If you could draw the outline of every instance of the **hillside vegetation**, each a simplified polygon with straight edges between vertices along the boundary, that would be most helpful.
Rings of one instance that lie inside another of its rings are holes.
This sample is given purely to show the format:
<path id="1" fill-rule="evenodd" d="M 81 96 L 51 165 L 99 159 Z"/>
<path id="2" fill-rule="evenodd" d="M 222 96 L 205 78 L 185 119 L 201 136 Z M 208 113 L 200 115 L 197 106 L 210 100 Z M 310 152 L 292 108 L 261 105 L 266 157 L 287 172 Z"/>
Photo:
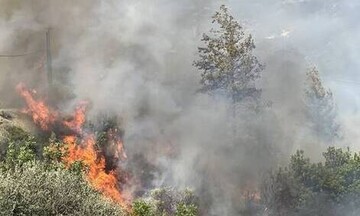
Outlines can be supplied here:
<path id="1" fill-rule="evenodd" d="M 84 174 L 88 170 L 80 163 L 75 163 L 67 170 L 61 161 L 61 157 L 65 154 L 62 150 L 63 144 L 57 140 L 52 136 L 48 139 L 43 139 L 49 135 L 44 134 L 38 135 L 27 132 L 18 123 L 12 122 L 8 119 L 5 126 L 2 130 L 3 137 L 1 143 L 3 149 L 0 159 L 0 203 L 1 215 L 133 215 L 131 216 L 159 215 L 194 216 L 198 215 L 198 208 L 196 198 L 190 190 L 179 192 L 169 188 L 157 189 L 148 194 L 149 196 L 135 200 L 131 205 L 133 210 L 124 209 L 92 188 L 85 178 Z M 13 113 L 4 113 L 3 115 L 16 115 Z"/>

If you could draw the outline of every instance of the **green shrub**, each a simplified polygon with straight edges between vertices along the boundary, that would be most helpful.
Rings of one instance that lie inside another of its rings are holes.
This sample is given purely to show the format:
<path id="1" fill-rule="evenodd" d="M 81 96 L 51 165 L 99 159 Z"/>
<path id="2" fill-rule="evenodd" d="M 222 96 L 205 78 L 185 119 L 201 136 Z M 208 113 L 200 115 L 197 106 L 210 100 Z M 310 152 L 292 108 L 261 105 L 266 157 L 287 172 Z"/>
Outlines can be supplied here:
<path id="1" fill-rule="evenodd" d="M 32 137 L 29 138 L 20 142 L 10 141 L 7 148 L 5 158 L 0 164 L 1 169 L 5 170 L 12 169 L 17 165 L 21 166 L 23 164 L 30 161 L 34 161 L 36 159 L 35 148 L 36 143 Z"/>
<path id="2" fill-rule="evenodd" d="M 48 141 L 48 145 L 44 146 L 43 151 L 43 159 L 48 163 L 57 162 L 61 162 L 62 159 L 65 155 L 66 151 L 64 151 L 65 146 L 63 142 L 59 141 L 56 137 L 55 133 L 52 133 Z"/>
<path id="3" fill-rule="evenodd" d="M 198 208 L 197 206 L 193 204 L 189 205 L 183 204 L 185 203 L 181 203 L 177 205 L 176 216 L 197 216 L 198 214 Z"/>
<path id="4" fill-rule="evenodd" d="M 155 212 L 155 208 L 151 203 L 144 200 L 136 200 L 133 202 L 132 211 L 132 216 L 156 216 Z"/>
<path id="5" fill-rule="evenodd" d="M 30 162 L 22 165 L 23 166 L 16 165 L 13 170 L 6 170 L 0 173 L 0 207 L 2 215 L 123 215 L 121 208 L 116 204 L 104 198 L 97 192 L 90 188 L 87 182 L 80 175 L 76 175 L 64 169 L 50 169 L 45 165 L 39 162 Z"/>
<path id="6" fill-rule="evenodd" d="M 28 139 L 29 135 L 28 133 L 21 128 L 19 127 L 14 126 L 10 126 L 6 128 L 6 132 L 8 133 L 8 137 L 7 137 L 9 141 L 20 141 Z"/>
<path id="7" fill-rule="evenodd" d="M 134 201 L 133 206 L 133 215 L 136 216 L 194 216 L 199 215 L 198 210 L 198 200 L 191 190 L 178 191 L 171 188 L 162 188 L 151 191 L 150 196 L 145 198 Z"/>

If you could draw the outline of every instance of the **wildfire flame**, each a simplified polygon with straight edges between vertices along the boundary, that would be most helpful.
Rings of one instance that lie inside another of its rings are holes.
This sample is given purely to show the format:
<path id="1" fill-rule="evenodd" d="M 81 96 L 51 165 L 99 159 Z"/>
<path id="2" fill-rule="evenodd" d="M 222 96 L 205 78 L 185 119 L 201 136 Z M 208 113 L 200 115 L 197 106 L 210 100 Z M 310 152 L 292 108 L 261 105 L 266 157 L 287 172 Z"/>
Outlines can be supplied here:
<path id="1" fill-rule="evenodd" d="M 67 156 L 63 159 L 66 165 L 70 165 L 76 161 L 82 161 L 87 168 L 88 166 L 87 178 L 93 187 L 97 190 L 102 192 L 106 196 L 110 198 L 120 204 L 126 207 L 125 200 L 122 196 L 118 189 L 117 184 L 117 179 L 113 170 L 108 173 L 105 172 L 105 161 L 104 157 L 99 157 L 94 147 L 95 145 L 95 137 L 91 134 L 85 137 L 82 141 L 81 146 L 77 145 L 76 141 L 76 137 L 70 136 L 65 137 L 64 142 L 66 143 L 68 152 Z"/>
<path id="2" fill-rule="evenodd" d="M 63 142 L 65 143 L 66 155 L 63 159 L 63 161 L 68 168 L 76 161 L 81 161 L 86 166 L 88 170 L 86 174 L 87 179 L 94 188 L 121 205 L 127 209 L 128 207 L 126 196 L 121 193 L 119 188 L 117 175 L 114 170 L 106 172 L 105 167 L 105 157 L 98 152 L 95 145 L 96 143 L 95 135 L 91 133 L 85 133 L 83 130 L 83 126 L 86 120 L 86 111 L 87 103 L 83 101 L 76 109 L 74 114 L 70 120 L 64 120 L 60 123 L 78 134 L 68 135 L 63 138 Z M 33 94 L 26 88 L 24 84 L 19 84 L 16 89 L 24 99 L 28 107 L 26 113 L 32 116 L 33 120 L 42 130 L 47 131 L 52 127 L 59 118 L 59 114 L 48 107 L 46 105 L 43 101 L 34 99 Z M 124 149 L 123 144 L 121 140 L 112 135 L 113 140 L 112 142 L 117 144 L 116 155 L 120 155 L 122 159 L 126 159 L 126 155 Z"/>
<path id="3" fill-rule="evenodd" d="M 73 119 L 69 121 L 63 121 L 63 123 L 64 125 L 80 134 L 81 132 L 82 134 L 82 128 L 84 124 L 86 119 L 85 114 L 86 110 L 87 102 L 81 102 L 80 105 L 78 105 L 73 116 Z"/>
<path id="4" fill-rule="evenodd" d="M 24 99 L 26 102 L 28 108 L 24 112 L 27 113 L 31 115 L 33 119 L 33 121 L 41 127 L 41 129 L 45 130 L 49 130 L 49 127 L 54 124 L 55 121 L 57 117 L 58 116 L 56 112 L 51 110 L 47 107 L 43 101 L 36 101 L 33 97 L 32 93 L 27 89 L 26 89 L 24 83 L 19 83 L 16 88 L 19 93 Z"/>

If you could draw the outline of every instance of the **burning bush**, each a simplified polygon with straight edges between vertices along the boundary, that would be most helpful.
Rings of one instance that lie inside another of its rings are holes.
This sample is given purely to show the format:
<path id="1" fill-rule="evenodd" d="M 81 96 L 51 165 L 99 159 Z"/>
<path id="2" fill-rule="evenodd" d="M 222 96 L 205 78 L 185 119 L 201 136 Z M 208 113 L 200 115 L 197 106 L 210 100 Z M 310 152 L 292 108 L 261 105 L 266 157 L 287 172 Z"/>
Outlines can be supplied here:
<path id="1" fill-rule="evenodd" d="M 74 161 L 67 170 L 61 160 L 65 157 L 63 149 L 64 143 L 57 139 L 53 132 L 47 144 L 39 142 L 19 128 L 10 130 L 12 136 L 5 155 L 1 163 L 0 182 L 0 207 L 5 215 L 9 215 L 13 214 L 20 215 L 115 215 L 150 216 L 164 215 L 169 216 L 193 216 L 198 215 L 198 200 L 190 190 L 180 191 L 180 192 L 170 188 L 157 189 L 152 191 L 148 197 L 136 200 L 132 204 L 132 211 L 128 213 L 124 210 L 117 203 L 105 198 L 97 191 L 91 188 L 87 181 L 89 177 L 83 176 L 92 169 L 86 161 L 78 160 Z M 44 146 L 42 157 L 36 150 L 35 146 Z"/>
<path id="2" fill-rule="evenodd" d="M 61 113 L 47 106 L 44 100 L 36 99 L 34 93 L 26 88 L 24 84 L 19 84 L 17 87 L 18 92 L 24 99 L 27 105 L 25 112 L 32 117 L 35 124 L 45 132 L 49 133 L 53 131 L 57 132 L 57 136 L 61 138 L 64 145 L 61 148 L 64 154 L 60 154 L 60 160 L 64 163 L 66 167 L 70 169 L 79 164 L 79 162 L 86 167 L 86 178 L 94 188 L 127 209 L 129 196 L 125 198 L 125 194 L 121 190 L 120 183 L 118 176 L 122 175 L 116 167 L 111 167 L 111 169 L 106 169 L 106 156 L 102 150 L 97 148 L 96 137 L 95 132 L 83 128 L 86 121 L 86 116 L 87 102 L 80 102 L 75 111 L 70 117 L 64 118 Z M 126 159 L 122 141 L 116 130 L 107 130 L 108 141 L 115 150 L 115 157 Z"/>
<path id="3" fill-rule="evenodd" d="M 61 152 L 58 147 L 62 144 L 50 139 L 51 144 L 45 147 L 43 152 L 46 160 L 40 161 L 43 157 L 38 149 L 46 144 L 41 142 L 28 134 L 20 128 L 11 127 L 7 129 L 9 134 L 7 147 L 0 163 L 0 207 L 2 215 L 123 215 L 120 206 L 102 197 L 100 193 L 90 188 L 90 187 L 83 177 L 82 173 L 77 172 L 73 172 L 73 169 L 65 170 L 63 165 L 58 161 Z"/>

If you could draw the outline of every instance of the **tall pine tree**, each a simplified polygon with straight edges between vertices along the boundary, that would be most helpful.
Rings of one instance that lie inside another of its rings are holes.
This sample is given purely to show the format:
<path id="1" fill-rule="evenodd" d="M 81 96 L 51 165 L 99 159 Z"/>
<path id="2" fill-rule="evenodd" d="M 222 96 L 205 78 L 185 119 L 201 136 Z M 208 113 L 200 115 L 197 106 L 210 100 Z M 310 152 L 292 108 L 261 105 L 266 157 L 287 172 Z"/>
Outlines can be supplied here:
<path id="1" fill-rule="evenodd" d="M 319 71 L 314 67 L 309 69 L 308 70 L 306 76 L 305 102 L 306 104 L 306 115 L 309 119 L 311 128 L 315 135 L 319 137 L 324 142 L 332 143 L 341 137 L 340 134 L 340 125 L 338 121 L 337 110 L 331 90 L 324 87 L 320 78 Z"/>
<path id="2" fill-rule="evenodd" d="M 243 28 L 229 13 L 226 7 L 223 4 L 213 17 L 213 23 L 218 24 L 218 28 L 210 30 L 210 34 L 204 34 L 202 40 L 206 46 L 198 48 L 200 58 L 193 63 L 201 72 L 201 82 L 202 86 L 201 90 L 205 92 L 212 92 L 218 90 L 223 92 L 232 99 L 233 103 L 239 102 L 245 98 L 251 98 L 255 99 L 260 98 L 261 90 L 255 87 L 255 81 L 260 77 L 260 73 L 264 68 L 253 54 L 255 48 L 254 41 L 251 35 L 244 32 Z"/>

